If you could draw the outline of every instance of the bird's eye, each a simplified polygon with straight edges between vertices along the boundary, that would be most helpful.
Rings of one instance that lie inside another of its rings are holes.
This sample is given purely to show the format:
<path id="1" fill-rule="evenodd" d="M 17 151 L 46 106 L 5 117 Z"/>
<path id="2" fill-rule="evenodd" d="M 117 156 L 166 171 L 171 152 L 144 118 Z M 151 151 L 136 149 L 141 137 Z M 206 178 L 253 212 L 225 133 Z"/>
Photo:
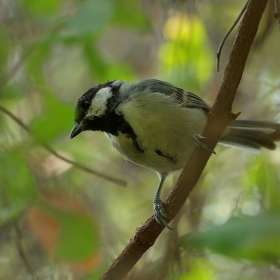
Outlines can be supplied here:
<path id="1" fill-rule="evenodd" d="M 82 108 L 86 110 L 87 109 L 89 108 L 91 103 L 89 103 L 91 102 L 87 100 L 82 103 Z"/>

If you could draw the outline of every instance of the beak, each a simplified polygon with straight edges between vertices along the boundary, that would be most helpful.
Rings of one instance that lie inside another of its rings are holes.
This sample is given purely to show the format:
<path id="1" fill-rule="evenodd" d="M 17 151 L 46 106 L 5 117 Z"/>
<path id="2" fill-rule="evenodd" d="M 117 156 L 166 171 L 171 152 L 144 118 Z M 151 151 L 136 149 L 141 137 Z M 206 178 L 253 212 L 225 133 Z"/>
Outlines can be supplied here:
<path id="1" fill-rule="evenodd" d="M 76 123 L 71 132 L 69 138 L 71 139 L 78 135 L 79 134 L 83 131 L 82 127 L 82 123 Z"/>

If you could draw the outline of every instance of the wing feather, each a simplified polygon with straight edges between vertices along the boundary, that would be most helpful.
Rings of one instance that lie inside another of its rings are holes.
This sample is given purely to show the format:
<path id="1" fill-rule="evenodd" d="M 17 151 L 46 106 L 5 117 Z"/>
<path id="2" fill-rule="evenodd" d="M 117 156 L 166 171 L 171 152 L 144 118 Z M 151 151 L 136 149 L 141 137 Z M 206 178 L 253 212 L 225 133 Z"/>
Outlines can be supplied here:
<path id="1" fill-rule="evenodd" d="M 174 101 L 186 107 L 201 108 L 205 110 L 207 112 L 209 112 L 210 108 L 210 106 L 199 97 L 196 95 L 190 92 L 188 92 L 180 88 L 176 87 L 171 84 L 170 83 L 155 79 L 147 79 L 149 80 L 144 80 L 136 83 L 132 86 L 131 90 L 144 91 L 144 92 L 153 93 L 157 92 L 169 96 L 173 97 Z"/>

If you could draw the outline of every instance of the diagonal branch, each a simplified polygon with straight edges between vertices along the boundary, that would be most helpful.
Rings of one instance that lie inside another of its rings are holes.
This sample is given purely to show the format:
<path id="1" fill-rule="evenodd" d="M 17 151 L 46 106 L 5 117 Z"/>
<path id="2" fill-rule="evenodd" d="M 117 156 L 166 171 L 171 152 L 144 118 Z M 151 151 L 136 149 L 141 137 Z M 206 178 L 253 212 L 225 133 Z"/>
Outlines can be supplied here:
<path id="1" fill-rule="evenodd" d="M 263 13 L 267 4 L 268 0 L 250 0 L 248 4 L 238 31 L 230 56 L 219 91 L 216 101 L 208 116 L 208 122 L 203 134 L 206 138 L 205 145 L 213 150 L 218 141 L 220 135 L 229 122 L 238 116 L 231 113 L 232 104 L 243 73 L 248 55 L 259 25 Z M 129 272 L 141 257 L 154 243 L 164 228 L 156 222 L 153 215 L 136 233 L 124 250 L 114 262 L 101 279 L 115 279 L 113 280 L 121 279 Z M 166 213 L 173 219 L 183 205 L 199 178 L 211 154 L 206 149 L 195 148 L 177 183 L 171 192 L 166 202 L 165 207 Z"/>

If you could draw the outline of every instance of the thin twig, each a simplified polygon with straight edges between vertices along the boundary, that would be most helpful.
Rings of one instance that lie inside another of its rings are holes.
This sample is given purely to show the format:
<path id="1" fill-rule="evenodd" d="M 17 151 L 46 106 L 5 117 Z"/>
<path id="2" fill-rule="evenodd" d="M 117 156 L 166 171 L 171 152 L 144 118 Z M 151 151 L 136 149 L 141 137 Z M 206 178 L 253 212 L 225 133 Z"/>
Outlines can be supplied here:
<path id="1" fill-rule="evenodd" d="M 219 72 L 220 60 L 221 53 L 224 45 L 228 37 L 239 21 L 244 13 L 247 7 L 249 0 L 248 0 L 244 7 L 243 8 L 234 22 L 226 34 L 221 43 L 218 49 L 218 51 L 216 55 L 217 60 L 216 61 L 216 71 Z"/>
<path id="2" fill-rule="evenodd" d="M 22 239 L 22 235 L 19 227 L 16 221 L 14 220 L 12 221 L 15 232 L 16 238 L 15 237 L 16 244 L 19 254 L 25 265 L 27 269 L 33 280 L 38 280 L 38 278 L 36 275 L 35 271 L 32 266 L 31 263 L 29 255 L 25 251 L 21 241 Z"/>
<path id="3" fill-rule="evenodd" d="M 83 171 L 94 175 L 124 187 L 128 184 L 126 182 L 120 179 L 117 179 L 111 176 L 104 174 L 103 174 L 85 166 L 69 159 L 61 155 L 52 148 L 47 144 L 43 143 L 40 144 L 48 151 L 56 157 L 70 164 L 74 167 Z M 0 110 L 7 115 L 15 122 L 27 132 L 32 135 L 30 128 L 25 124 L 17 117 L 12 113 L 0 104 Z"/>
<path id="4" fill-rule="evenodd" d="M 274 16 L 276 19 L 280 29 L 280 1 L 278 0 L 276 0 L 274 1 L 275 5 L 275 11 Z"/>
<path id="5" fill-rule="evenodd" d="M 15 240 L 18 252 L 26 268 L 30 274 L 33 280 L 38 280 L 34 269 L 30 260 L 30 256 L 29 255 L 24 248 L 21 241 L 22 240 L 22 236 L 21 231 L 16 220 L 15 219 L 11 219 L 11 224 L 15 232 Z M 1 199 L 5 207 L 9 208 L 9 202 L 7 198 L 6 193 L 4 190 L 3 186 L 0 186 L 0 191 Z"/>
<path id="6" fill-rule="evenodd" d="M 111 176 L 104 174 L 98 172 L 83 165 L 69 159 L 63 156 L 58 153 L 48 145 L 42 143 L 42 146 L 52 154 L 56 157 L 74 166 L 74 167 L 83 171 L 94 175 L 116 184 L 120 185 L 124 187 L 128 184 L 124 181 L 120 179 L 117 179 Z"/>

